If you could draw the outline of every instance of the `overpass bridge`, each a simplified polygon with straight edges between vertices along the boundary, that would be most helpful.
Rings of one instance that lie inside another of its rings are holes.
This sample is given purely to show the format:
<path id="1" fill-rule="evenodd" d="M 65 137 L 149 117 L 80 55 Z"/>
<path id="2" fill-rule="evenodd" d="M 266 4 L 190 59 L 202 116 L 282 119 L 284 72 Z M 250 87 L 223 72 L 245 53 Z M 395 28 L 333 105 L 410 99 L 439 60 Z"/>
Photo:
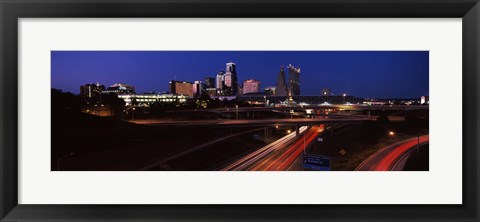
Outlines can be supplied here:
<path id="1" fill-rule="evenodd" d="M 229 113 L 239 112 L 272 111 L 303 111 L 307 109 L 320 110 L 325 110 L 329 109 L 333 110 L 356 111 L 399 111 L 422 110 L 428 110 L 430 106 L 426 105 L 356 105 L 334 104 L 329 104 L 327 105 L 309 105 L 290 107 L 283 106 L 275 107 L 241 107 L 213 108 L 199 109 L 177 110 L 166 111 L 169 112 L 200 112 Z"/>
<path id="2" fill-rule="evenodd" d="M 365 121 L 371 121 L 375 119 L 367 117 L 352 116 L 354 117 L 336 118 L 308 118 L 278 119 L 253 119 L 231 120 L 209 120 L 187 121 L 170 121 L 150 119 L 146 120 L 132 120 L 128 122 L 139 124 L 151 125 L 166 126 L 201 126 L 224 127 L 234 127 L 238 126 L 245 127 L 257 127 L 262 126 L 266 127 L 285 126 L 307 126 L 325 124 L 333 124 L 346 123 L 350 124 L 361 123 Z"/>
<path id="3" fill-rule="evenodd" d="M 187 121 L 170 121 L 150 119 L 148 120 L 134 120 L 128 121 L 132 123 L 139 124 L 174 127 L 197 126 L 220 127 L 265 127 L 265 133 L 268 127 L 289 126 L 295 127 L 295 131 L 297 138 L 300 134 L 299 130 L 301 126 L 310 126 L 324 124 L 358 124 L 367 121 L 373 121 L 375 118 L 353 116 L 355 117 L 331 118 L 305 118 L 283 119 L 253 119 L 231 120 L 209 120 Z"/>

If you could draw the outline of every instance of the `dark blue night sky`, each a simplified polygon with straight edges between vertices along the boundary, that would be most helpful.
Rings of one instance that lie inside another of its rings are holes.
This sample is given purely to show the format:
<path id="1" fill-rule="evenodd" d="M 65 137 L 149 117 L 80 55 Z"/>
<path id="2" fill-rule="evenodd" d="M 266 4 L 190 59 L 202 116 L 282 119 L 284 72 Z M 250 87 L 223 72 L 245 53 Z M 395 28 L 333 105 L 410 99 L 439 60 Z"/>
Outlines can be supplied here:
<path id="1" fill-rule="evenodd" d="M 149 91 L 168 91 L 168 81 L 173 79 L 191 81 L 200 80 L 204 82 L 205 77 L 214 77 L 218 71 L 225 69 L 225 63 L 231 61 L 236 63 L 239 83 L 247 79 L 253 78 L 261 81 L 261 87 L 275 86 L 280 67 L 290 64 L 301 67 L 301 95 L 319 95 L 321 88 L 330 88 L 333 94 L 346 94 L 366 98 L 418 98 L 423 95 L 429 95 L 429 51 L 231 51 L 78 51 L 52 51 L 52 88 L 56 88 L 61 90 L 78 94 L 80 85 L 99 82 L 107 87 L 115 83 L 125 83 L 135 86 L 138 94 Z"/>

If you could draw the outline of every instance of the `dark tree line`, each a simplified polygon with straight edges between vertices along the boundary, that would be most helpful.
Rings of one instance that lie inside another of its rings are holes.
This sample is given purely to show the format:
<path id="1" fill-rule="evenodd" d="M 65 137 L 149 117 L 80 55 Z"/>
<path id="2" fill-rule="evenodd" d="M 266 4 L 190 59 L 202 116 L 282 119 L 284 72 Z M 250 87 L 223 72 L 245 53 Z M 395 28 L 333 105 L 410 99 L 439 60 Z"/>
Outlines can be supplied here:
<path id="1" fill-rule="evenodd" d="M 56 89 L 52 89 L 51 92 L 51 98 L 52 98 L 51 102 L 52 112 L 80 112 L 81 107 L 82 103 L 82 100 L 80 96 L 76 95 Z"/>
<path id="2" fill-rule="evenodd" d="M 84 97 L 67 92 L 63 92 L 58 89 L 52 89 L 51 92 L 52 103 L 51 104 L 52 108 L 52 112 L 57 114 L 61 113 L 70 112 L 76 113 L 80 112 L 82 107 L 95 106 L 93 105 L 101 106 L 105 106 L 111 109 L 112 113 L 122 113 L 125 106 L 125 101 L 113 93 L 105 94 L 101 95 L 101 100 L 97 101 L 94 103 L 90 100 Z"/>

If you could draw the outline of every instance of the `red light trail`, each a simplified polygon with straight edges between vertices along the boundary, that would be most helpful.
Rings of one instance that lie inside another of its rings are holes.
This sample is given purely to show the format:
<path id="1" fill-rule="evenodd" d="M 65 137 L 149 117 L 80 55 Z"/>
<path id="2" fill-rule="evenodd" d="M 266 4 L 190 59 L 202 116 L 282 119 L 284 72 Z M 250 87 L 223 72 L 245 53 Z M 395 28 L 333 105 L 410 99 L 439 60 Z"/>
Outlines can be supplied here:
<path id="1" fill-rule="evenodd" d="M 410 140 L 398 146 L 384 157 L 376 166 L 374 169 L 376 171 L 384 171 L 391 170 L 393 167 L 397 162 L 405 153 L 411 149 L 416 148 L 417 144 L 421 144 L 426 142 L 430 140 L 428 135 L 424 136 L 421 136 L 418 141 L 417 137 L 416 139 Z"/>
<path id="2" fill-rule="evenodd" d="M 390 145 L 379 150 L 373 154 L 364 161 L 357 167 L 356 171 L 384 171 L 401 170 L 401 168 L 396 170 L 398 164 L 404 159 L 404 157 L 409 155 L 412 151 L 414 149 L 419 145 L 420 146 L 429 142 L 429 135 L 422 135 L 424 136 L 415 137 Z"/>

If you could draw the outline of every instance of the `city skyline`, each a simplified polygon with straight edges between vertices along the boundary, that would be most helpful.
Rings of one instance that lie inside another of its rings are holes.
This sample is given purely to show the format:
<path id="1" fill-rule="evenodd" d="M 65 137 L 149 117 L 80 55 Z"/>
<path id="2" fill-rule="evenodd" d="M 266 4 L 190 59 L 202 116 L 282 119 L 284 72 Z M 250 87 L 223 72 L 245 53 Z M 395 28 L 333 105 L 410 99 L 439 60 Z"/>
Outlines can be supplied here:
<path id="1" fill-rule="evenodd" d="M 148 52 L 52 52 L 52 146 L 51 169 L 58 171 L 82 170 L 173 171 L 429 171 L 429 131 L 428 52 L 369 52 L 279 51 L 200 52 L 196 51 L 154 51 Z M 67 91 L 76 92 L 80 95 L 73 95 Z"/>
<path id="2" fill-rule="evenodd" d="M 236 64 L 238 83 L 252 78 L 261 81 L 261 91 L 268 86 L 276 86 L 278 73 L 282 66 L 287 67 L 290 63 L 301 69 L 300 77 L 301 95 L 320 95 L 323 88 L 328 88 L 335 94 L 346 94 L 366 98 L 416 98 L 422 96 L 428 96 L 428 77 L 429 73 L 428 64 L 429 51 L 394 51 L 390 52 L 382 51 L 239 51 L 235 52 L 219 51 L 52 51 L 52 87 L 78 94 L 80 85 L 97 82 L 106 86 L 116 83 L 124 83 L 135 86 L 137 93 L 153 91 L 159 92 L 168 90 L 170 80 L 185 81 L 204 81 L 208 77 L 216 78 L 216 74 L 220 71 L 225 71 L 225 64 L 231 62 Z"/>

